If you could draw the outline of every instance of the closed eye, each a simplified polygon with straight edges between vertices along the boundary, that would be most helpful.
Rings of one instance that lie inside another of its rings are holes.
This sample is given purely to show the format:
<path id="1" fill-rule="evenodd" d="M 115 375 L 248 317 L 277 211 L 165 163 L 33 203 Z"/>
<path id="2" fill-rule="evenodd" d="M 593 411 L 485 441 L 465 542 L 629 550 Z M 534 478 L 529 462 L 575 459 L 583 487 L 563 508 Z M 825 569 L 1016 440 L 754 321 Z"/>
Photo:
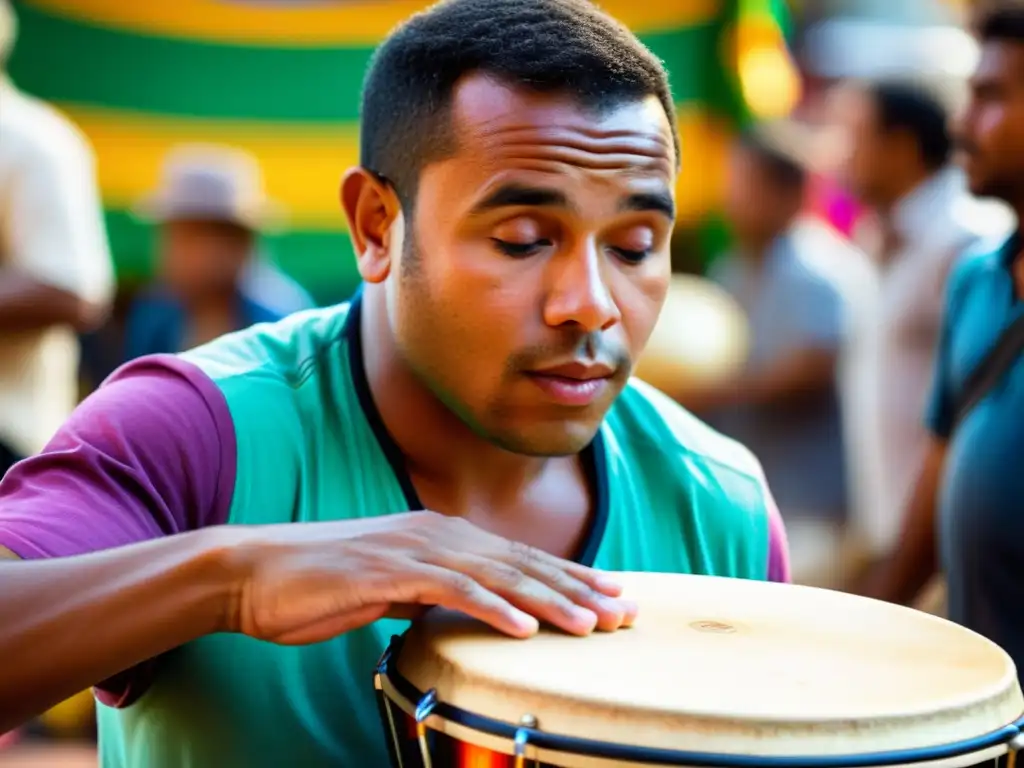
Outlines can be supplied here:
<path id="1" fill-rule="evenodd" d="M 496 248 L 505 255 L 515 258 L 523 258 L 531 256 L 537 253 L 544 248 L 552 244 L 550 240 L 543 239 L 528 243 L 514 243 L 501 240 L 497 238 L 491 238 Z"/>
<path id="2" fill-rule="evenodd" d="M 631 264 L 636 264 L 641 262 L 650 255 L 650 251 L 644 250 L 639 251 L 614 247 L 610 249 L 624 261 Z"/>

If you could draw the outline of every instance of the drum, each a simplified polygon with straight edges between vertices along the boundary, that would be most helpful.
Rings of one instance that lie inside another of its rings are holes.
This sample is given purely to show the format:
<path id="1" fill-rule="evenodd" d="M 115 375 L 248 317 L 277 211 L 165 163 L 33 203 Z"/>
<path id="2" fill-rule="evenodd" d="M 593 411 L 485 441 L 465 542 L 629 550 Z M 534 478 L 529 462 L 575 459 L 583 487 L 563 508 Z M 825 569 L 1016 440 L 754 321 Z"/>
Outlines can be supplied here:
<path id="1" fill-rule="evenodd" d="M 728 380 L 739 372 L 746 363 L 749 346 L 749 327 L 744 311 L 734 299 L 717 285 L 702 277 L 674 275 L 661 314 L 635 370 L 636 376 L 655 387 L 675 396 L 685 395 L 687 391 L 711 387 Z"/>
<path id="2" fill-rule="evenodd" d="M 1024 702 L 1013 662 L 1003 650 L 980 636 L 935 616 L 855 596 L 808 587 L 708 577 L 654 574 L 622 574 L 627 593 L 641 608 L 634 628 L 578 638 L 547 630 L 526 641 L 507 638 L 462 615 L 434 611 L 393 642 L 378 665 L 375 680 L 394 768 L 606 768 L 610 766 L 677 766 L 736 768 L 846 768 L 880 766 L 935 768 L 1011 764 L 1023 741 Z"/>

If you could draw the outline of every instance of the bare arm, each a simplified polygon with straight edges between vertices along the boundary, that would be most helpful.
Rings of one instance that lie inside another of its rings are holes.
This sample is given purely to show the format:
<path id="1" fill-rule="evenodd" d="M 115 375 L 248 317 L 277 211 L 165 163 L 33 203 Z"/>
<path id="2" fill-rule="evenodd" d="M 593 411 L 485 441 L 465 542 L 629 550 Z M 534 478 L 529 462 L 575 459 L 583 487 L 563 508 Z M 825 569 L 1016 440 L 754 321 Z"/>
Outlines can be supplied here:
<path id="1" fill-rule="evenodd" d="M 836 360 L 837 356 L 835 350 L 808 348 L 783 357 L 741 381 L 738 396 L 741 402 L 763 405 L 780 404 L 794 401 L 800 398 L 827 391 L 834 385 Z"/>
<path id="2" fill-rule="evenodd" d="M 10 333 L 36 330 L 54 325 L 67 325 L 80 332 L 90 330 L 98 326 L 104 320 L 105 308 L 103 304 L 90 302 L 67 290 L 39 281 L 30 275 L 11 268 L 0 269 L 0 333 Z"/>
<path id="3" fill-rule="evenodd" d="M 427 512 L 392 514 L 334 523 L 302 523 L 267 526 L 224 526 L 234 489 L 234 435 L 226 403 L 214 384 L 179 359 L 143 359 L 130 365 L 81 405 L 42 453 L 16 465 L 0 483 L 0 545 L 24 559 L 0 561 L 0 732 L 94 683 L 122 707 L 142 693 L 141 675 L 118 674 L 198 636 L 217 631 L 240 632 L 266 641 L 295 644 L 320 642 L 388 615 L 407 615 L 404 606 L 441 605 L 467 613 L 515 636 L 537 632 L 537 617 L 574 634 L 616 628 L 632 620 L 636 608 L 611 599 L 621 590 L 595 571 L 486 533 L 462 520 Z"/>
<path id="4" fill-rule="evenodd" d="M 406 606 L 440 606 L 463 612 L 515 637 L 536 634 L 541 619 L 574 635 L 631 624 L 637 607 L 616 599 L 622 588 L 598 572 L 482 531 L 464 520 L 428 512 L 412 512 L 338 522 L 216 527 L 88 555 L 31 562 L 0 562 L 0 716 L 0 730 L 9 729 L 87 686 L 198 637 L 212 632 L 237 632 L 279 644 L 319 643 L 387 616 L 406 615 Z"/>
<path id="5" fill-rule="evenodd" d="M 24 562 L 0 561 L 0 672 L 0 732 L 4 732 L 83 689 L 190 640 L 228 627 L 226 611 L 236 581 L 216 540 L 224 533 L 210 529 L 83 556 Z"/>
<path id="6" fill-rule="evenodd" d="M 938 489 L 942 475 L 947 449 L 946 440 L 932 439 L 906 514 L 897 548 L 887 561 L 870 576 L 868 581 L 859 591 L 872 597 L 902 604 L 911 604 L 938 571 L 936 532 L 936 505 Z"/>
<path id="7" fill-rule="evenodd" d="M 758 370 L 749 371 L 732 382 L 703 390 L 689 391 L 681 394 L 677 399 L 685 406 L 696 412 L 740 404 L 772 405 L 789 403 L 824 392 L 834 385 L 837 354 L 833 350 L 809 348 L 787 355 Z"/>

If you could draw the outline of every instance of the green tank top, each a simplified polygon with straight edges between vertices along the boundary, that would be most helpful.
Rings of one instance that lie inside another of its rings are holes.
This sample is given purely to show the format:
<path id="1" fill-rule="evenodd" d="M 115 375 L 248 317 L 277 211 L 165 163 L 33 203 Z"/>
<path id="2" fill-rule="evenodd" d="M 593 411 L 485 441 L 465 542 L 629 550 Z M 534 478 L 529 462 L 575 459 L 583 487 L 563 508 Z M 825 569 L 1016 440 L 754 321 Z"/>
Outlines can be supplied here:
<path id="1" fill-rule="evenodd" d="M 283 766 L 381 768 L 389 764 L 372 682 L 375 664 L 390 638 L 406 629 L 406 622 L 384 620 L 327 642 L 303 647 L 282 647 L 238 635 L 219 634 L 201 638 L 161 657 L 151 686 L 139 701 L 122 710 L 97 706 L 103 768 L 279 768 Z M 220 339 L 185 356 L 216 383 L 228 403 L 237 442 L 236 484 L 228 524 L 240 525 L 349 519 L 420 509 L 414 490 L 368 393 L 358 332 L 359 298 L 351 304 L 302 314 Z M 744 448 L 711 430 L 659 392 L 633 381 L 614 405 L 587 453 L 597 492 L 597 512 L 579 559 L 604 569 L 688 573 L 766 580 L 768 567 L 770 501 L 756 461 Z"/>

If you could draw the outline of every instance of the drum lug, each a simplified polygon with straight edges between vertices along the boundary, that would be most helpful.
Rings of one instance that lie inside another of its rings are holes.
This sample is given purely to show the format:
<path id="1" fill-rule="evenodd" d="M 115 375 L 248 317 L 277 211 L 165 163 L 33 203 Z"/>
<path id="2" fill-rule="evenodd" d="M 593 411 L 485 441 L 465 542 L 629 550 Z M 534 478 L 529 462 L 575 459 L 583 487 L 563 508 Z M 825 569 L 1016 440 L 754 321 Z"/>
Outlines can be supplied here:
<path id="1" fill-rule="evenodd" d="M 393 635 L 388 645 L 383 652 L 377 663 L 376 672 L 377 675 L 383 675 L 385 674 L 393 656 L 400 649 L 402 640 L 401 636 Z"/>
<path id="2" fill-rule="evenodd" d="M 414 716 L 416 724 L 417 738 L 420 748 L 424 768 L 432 768 L 432 764 L 425 722 L 430 716 L 437 705 L 438 701 L 436 689 L 429 689 L 416 705 Z"/>
<path id="3" fill-rule="evenodd" d="M 1020 733 L 1009 742 L 1009 750 L 1006 762 L 1005 764 L 1006 768 L 1015 768 L 1016 764 L 1016 758 L 1018 753 L 1024 750 L 1024 733 Z"/>
<path id="4" fill-rule="evenodd" d="M 520 727 L 516 730 L 514 740 L 514 751 L 515 759 L 514 768 L 525 768 L 526 754 L 530 732 L 538 728 L 538 719 L 533 714 L 524 714 L 520 719 L 519 723 Z"/>

